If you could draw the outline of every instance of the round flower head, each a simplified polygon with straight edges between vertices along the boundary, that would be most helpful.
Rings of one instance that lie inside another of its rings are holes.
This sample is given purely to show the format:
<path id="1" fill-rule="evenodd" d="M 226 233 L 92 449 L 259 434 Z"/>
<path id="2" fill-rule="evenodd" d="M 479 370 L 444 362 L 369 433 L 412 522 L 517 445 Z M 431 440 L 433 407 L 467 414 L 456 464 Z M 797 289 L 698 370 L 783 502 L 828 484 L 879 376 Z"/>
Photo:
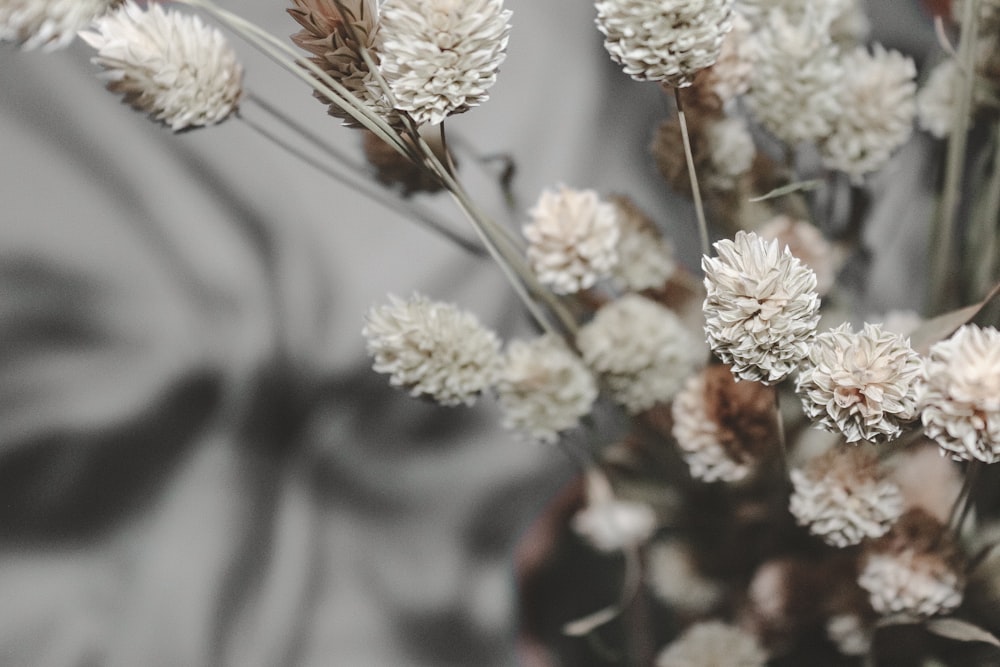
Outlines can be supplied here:
<path id="1" fill-rule="evenodd" d="M 647 565 L 649 586 L 656 597 L 672 610 L 685 614 L 703 615 L 715 606 L 723 597 L 723 587 L 718 583 L 705 577 L 698 569 L 696 555 L 690 545 L 677 538 L 667 538 L 654 542 L 649 548 Z"/>
<path id="2" fill-rule="evenodd" d="M 673 425 L 672 433 L 690 470 L 692 477 L 707 482 L 734 482 L 746 478 L 755 468 L 769 448 L 776 446 L 778 442 L 774 412 L 774 390 L 756 382 L 736 382 L 728 367 L 714 365 L 688 378 L 682 390 L 675 396 L 672 406 Z"/>
<path id="3" fill-rule="evenodd" d="M 3 0 L 0 4 L 0 41 L 13 42 L 25 50 L 39 48 L 46 51 L 52 51 L 66 47 L 72 42 L 78 31 L 85 28 L 96 18 L 118 4 L 121 0 Z"/>
<path id="4" fill-rule="evenodd" d="M 362 332 L 366 340 L 368 353 L 374 358 L 373 368 L 376 372 L 390 374 L 390 385 L 408 388 L 412 396 L 427 396 L 444 405 L 473 404 L 480 393 L 492 385 L 497 376 L 500 342 L 494 333 L 484 328 L 472 314 L 459 310 L 455 305 L 431 301 L 420 295 L 414 295 L 408 302 L 391 295 L 388 304 L 370 310 Z"/>
<path id="5" fill-rule="evenodd" d="M 704 621 L 691 626 L 672 643 L 660 652 L 655 661 L 655 667 L 765 667 L 768 657 L 755 637 L 736 627 L 719 621 Z"/>
<path id="6" fill-rule="evenodd" d="M 701 361 L 699 346 L 675 314 L 666 308 L 651 300 L 636 294 L 628 294 L 602 307 L 591 321 L 580 329 L 576 342 L 585 362 L 594 370 L 603 375 L 613 393 L 615 399 L 633 413 L 648 409 L 657 403 L 670 400 L 682 385 L 685 379 Z"/>
<path id="7" fill-rule="evenodd" d="M 862 332 L 854 333 L 848 323 L 818 335 L 798 376 L 796 386 L 805 414 L 819 426 L 829 431 L 842 433 L 849 444 L 864 441 L 884 443 L 899 437 L 904 423 L 914 420 L 918 414 L 916 387 L 922 373 L 922 363 L 918 354 L 911 348 L 908 340 L 897 334 L 886 332 L 877 324 L 865 324 Z"/>
<path id="8" fill-rule="evenodd" d="M 389 120 L 394 121 L 392 109 L 363 58 L 361 49 L 367 49 L 377 65 L 378 57 L 375 42 L 379 16 L 377 0 L 341 0 L 341 4 L 349 15 L 343 15 L 334 0 L 292 0 L 297 7 L 286 10 L 298 22 L 302 29 L 291 37 L 294 43 L 312 55 L 311 61 L 356 97 Z M 343 119 L 346 126 L 357 127 L 357 122 L 340 107 L 317 92 L 316 97 L 329 105 L 328 111 L 332 116 Z"/>
<path id="9" fill-rule="evenodd" d="M 732 14 L 732 29 L 725 37 L 717 61 L 705 72 L 706 83 L 722 102 L 728 102 L 747 92 L 754 65 L 755 53 L 752 45 L 753 25 L 737 11 Z"/>
<path id="10" fill-rule="evenodd" d="M 727 116 L 706 125 L 705 136 L 712 166 L 708 176 L 711 186 L 719 190 L 733 189 L 739 177 L 751 169 L 756 153 L 756 146 L 745 121 L 741 117 Z"/>
<path id="11" fill-rule="evenodd" d="M 587 505 L 573 516 L 571 523 L 573 530 L 599 551 L 612 552 L 640 545 L 648 540 L 656 529 L 657 519 L 655 513 L 648 504 L 616 498 L 608 482 L 603 476 L 591 473 L 587 477 Z"/>
<path id="12" fill-rule="evenodd" d="M 531 222 L 522 227 L 529 244 L 527 255 L 532 268 L 542 283 L 550 286 L 554 292 L 561 294 L 573 293 L 590 287 L 600 278 L 608 274 L 618 261 L 616 249 L 619 237 L 618 219 L 614 205 L 602 201 L 594 190 L 575 190 L 563 186 L 556 191 L 544 190 L 534 208 L 530 209 Z"/>
<path id="13" fill-rule="evenodd" d="M 958 97 L 963 74 L 956 60 L 948 59 L 935 66 L 931 71 L 927 79 L 917 94 L 916 100 L 918 119 L 921 128 L 938 138 L 950 136 L 954 120 L 954 110 Z"/>
<path id="14" fill-rule="evenodd" d="M 601 0 L 596 3 L 598 28 L 605 37 L 604 44 L 613 61 L 622 66 L 626 74 L 639 81 L 655 81 L 677 87 L 689 86 L 698 72 L 712 65 L 718 58 L 724 38 L 731 28 L 731 0 Z"/>
<path id="15" fill-rule="evenodd" d="M 418 124 L 438 124 L 450 115 L 463 112 L 488 99 L 487 89 L 495 83 L 499 67 L 504 59 L 510 31 L 510 11 L 503 9 L 502 0 L 387 0 L 383 5 L 377 44 L 381 59 L 380 68 L 392 91 L 397 109 L 409 112 Z"/>
<path id="16" fill-rule="evenodd" d="M 965 582 L 963 560 L 958 547 L 946 526 L 921 510 L 909 510 L 886 535 L 869 544 L 861 560 L 861 570 L 858 581 L 859 585 L 868 592 L 871 605 L 876 612 L 882 615 L 901 615 L 914 618 L 920 618 L 949 613 L 961 604 Z"/>
<path id="17" fill-rule="evenodd" d="M 143 9 L 131 1 L 95 21 L 93 32 L 81 32 L 80 37 L 98 51 L 92 62 L 104 67 L 108 90 L 123 94 L 125 102 L 175 131 L 218 123 L 235 111 L 242 94 L 243 70 L 235 54 L 220 31 L 204 24 L 198 16 L 165 9 L 157 3 Z"/>
<path id="18" fill-rule="evenodd" d="M 836 117 L 831 134 L 820 145 L 824 163 L 827 167 L 845 172 L 857 182 L 866 174 L 882 167 L 890 157 L 911 135 L 916 111 L 916 68 L 913 60 L 895 51 L 887 51 L 877 44 L 871 54 L 865 47 L 860 47 L 843 57 L 844 76 L 839 89 L 840 104 L 845 111 Z"/>
<path id="19" fill-rule="evenodd" d="M 673 248 L 658 232 L 653 222 L 627 197 L 614 197 L 611 202 L 615 207 L 618 221 L 619 233 L 617 248 L 618 261 L 612 268 L 612 279 L 622 290 L 640 290 L 661 288 L 673 274 L 676 268 L 673 256 Z"/>
<path id="20" fill-rule="evenodd" d="M 860 543 L 863 539 L 883 536 L 903 512 L 903 497 L 899 488 L 883 476 L 879 469 L 877 456 L 869 449 L 837 447 L 810 461 L 805 468 L 792 468 L 790 475 L 794 489 L 790 499 L 790 511 L 800 525 L 808 526 L 811 533 L 818 536 L 831 546 L 844 547 Z"/>
<path id="21" fill-rule="evenodd" d="M 503 413 L 504 426 L 522 431 L 542 442 L 555 442 L 560 432 L 577 426 L 581 417 L 589 413 L 598 393 L 597 383 L 590 371 L 576 355 L 558 338 L 546 335 L 529 342 L 513 341 L 508 348 L 495 386 Z"/>
<path id="22" fill-rule="evenodd" d="M 722 240 L 714 244 L 719 257 L 703 257 L 702 265 L 705 275 L 706 297 L 703 308 L 706 320 L 705 331 L 710 347 L 738 378 L 771 384 L 779 382 L 793 371 L 807 354 L 819 320 L 819 298 L 816 294 L 816 274 L 791 254 L 787 247 L 781 252 L 776 241 L 768 243 L 753 233 L 740 231 L 733 240 Z"/>
<path id="23" fill-rule="evenodd" d="M 923 426 L 927 435 L 956 460 L 979 460 L 990 464 L 1000 460 L 1000 332 L 993 328 L 983 328 L 973 325 L 962 326 L 952 337 L 932 345 L 925 367 L 925 378 L 920 387 Z"/>

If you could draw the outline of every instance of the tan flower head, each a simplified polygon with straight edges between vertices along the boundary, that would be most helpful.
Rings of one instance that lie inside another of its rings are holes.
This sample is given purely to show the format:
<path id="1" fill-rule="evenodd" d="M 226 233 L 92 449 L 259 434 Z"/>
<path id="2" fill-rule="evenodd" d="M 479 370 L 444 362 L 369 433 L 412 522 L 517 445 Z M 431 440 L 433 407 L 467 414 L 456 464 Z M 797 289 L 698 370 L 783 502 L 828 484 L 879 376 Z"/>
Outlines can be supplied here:
<path id="1" fill-rule="evenodd" d="M 64 48 L 72 42 L 78 31 L 88 27 L 93 20 L 116 6 L 122 0 L 3 0 L 0 4 L 0 42 L 13 42 L 25 50 L 39 49 L 50 51 Z"/>
<path id="2" fill-rule="evenodd" d="M 698 72 L 714 63 L 718 57 L 725 36 L 731 27 L 732 0 L 702 0 L 696 3 L 685 0 L 600 0 L 596 3 L 598 28 L 605 37 L 604 45 L 613 60 L 623 67 L 626 74 L 639 81 L 655 81 L 676 87 L 688 87 Z"/>
<path id="3" fill-rule="evenodd" d="M 675 641 L 660 652 L 655 661 L 655 667 L 765 667 L 768 657 L 755 637 L 736 627 L 716 620 L 696 623 L 685 630 Z"/>
<path id="4" fill-rule="evenodd" d="M 918 418 L 916 386 L 923 370 L 921 359 L 903 336 L 883 331 L 878 324 L 865 324 L 862 332 L 854 333 L 848 323 L 837 328 L 817 335 L 795 383 L 805 414 L 819 426 L 830 431 L 843 433 L 848 443 L 862 442 L 885 443 L 900 436 L 904 424 Z"/>
<path id="5" fill-rule="evenodd" d="M 739 231 L 733 240 L 725 239 L 714 244 L 719 257 L 703 257 L 702 264 L 705 275 L 706 297 L 703 308 L 706 321 L 705 330 L 709 345 L 724 363 L 728 364 L 737 378 L 773 384 L 788 376 L 807 354 L 819 320 L 819 298 L 816 292 L 816 275 L 785 248 L 783 253 L 775 240 L 768 243 L 754 233 Z"/>
<path id="6" fill-rule="evenodd" d="M 795 468 L 790 473 L 794 489 L 790 499 L 790 510 L 800 525 L 808 526 L 810 531 L 832 546 L 843 547 L 857 544 L 864 539 L 883 536 L 903 512 L 903 497 L 898 487 L 879 470 L 877 456 L 869 449 L 837 447 L 814 459 L 803 468 Z"/>
<path id="7" fill-rule="evenodd" d="M 981 328 L 975 325 L 967 325 L 962 327 L 951 337 L 932 346 L 925 367 L 925 378 L 920 386 L 921 416 L 926 434 L 938 443 L 944 452 L 957 460 L 977 459 L 990 464 L 1000 460 L 1000 332 L 993 328 Z"/>
<path id="8" fill-rule="evenodd" d="M 482 326 L 472 314 L 460 310 L 454 305 L 431 301 L 419 294 L 406 301 L 390 295 L 389 304 L 370 309 L 362 332 L 366 340 L 368 353 L 374 358 L 373 368 L 376 372 L 390 374 L 390 385 L 407 388 L 412 396 L 427 396 L 444 405 L 473 404 L 480 393 L 492 385 L 499 369 L 499 341 L 495 334 Z"/>
<path id="9" fill-rule="evenodd" d="M 96 20 L 93 31 L 81 32 L 80 37 L 98 51 L 94 61 L 106 70 L 104 75 L 109 91 L 123 94 L 126 103 L 176 131 L 215 124 L 224 120 L 236 110 L 243 91 L 242 84 L 243 69 L 234 52 L 220 31 L 203 23 L 199 17 L 153 4 L 144 9 L 130 1 Z"/>

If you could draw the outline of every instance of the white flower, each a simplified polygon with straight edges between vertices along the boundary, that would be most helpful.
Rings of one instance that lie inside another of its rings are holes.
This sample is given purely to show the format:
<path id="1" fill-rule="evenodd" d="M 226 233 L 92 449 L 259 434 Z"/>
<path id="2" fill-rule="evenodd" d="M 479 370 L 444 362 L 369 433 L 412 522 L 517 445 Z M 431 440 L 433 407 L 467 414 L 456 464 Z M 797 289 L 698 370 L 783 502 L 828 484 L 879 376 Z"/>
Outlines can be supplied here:
<path id="1" fill-rule="evenodd" d="M 646 289 L 661 288 L 673 274 L 676 268 L 671 244 L 662 237 L 651 220 L 629 200 L 623 197 L 614 197 L 611 202 L 616 207 L 619 231 L 619 239 L 616 247 L 618 260 L 612 269 L 611 277 L 620 289 L 639 291 Z"/>
<path id="2" fill-rule="evenodd" d="M 508 347 L 496 385 L 499 402 L 503 410 L 503 423 L 505 427 L 523 431 L 535 439 L 545 442 L 555 442 L 560 432 L 577 426 L 581 417 L 589 413 L 598 393 L 596 381 L 590 371 L 577 356 L 566 347 L 562 340 L 547 334 L 530 342 L 514 341 Z"/>
<path id="3" fill-rule="evenodd" d="M 729 189 L 733 187 L 738 177 L 750 170 L 757 152 L 755 144 L 745 121 L 740 117 L 728 116 L 708 124 L 705 134 L 712 167 L 710 179 L 712 186 L 721 189 Z"/>
<path id="4" fill-rule="evenodd" d="M 717 60 L 707 71 L 706 83 L 725 104 L 748 91 L 755 62 L 756 54 L 753 45 L 753 26 L 740 12 L 734 12 L 732 16 L 732 29 L 725 37 Z"/>
<path id="5" fill-rule="evenodd" d="M 817 281 L 816 291 L 821 296 L 826 295 L 834 285 L 837 271 L 834 248 L 824 237 L 822 233 L 811 223 L 781 214 L 776 216 L 763 226 L 757 230 L 758 236 L 769 241 L 777 238 L 780 247 L 787 246 L 792 254 L 815 272 Z"/>
<path id="6" fill-rule="evenodd" d="M 772 384 L 779 382 L 792 372 L 807 354 L 819 320 L 819 298 L 816 292 L 816 275 L 785 248 L 782 253 L 776 241 L 768 243 L 753 233 L 740 231 L 733 240 L 722 240 L 714 244 L 719 257 L 703 257 L 702 264 L 705 275 L 706 297 L 703 308 L 706 320 L 705 331 L 710 348 L 731 368 L 735 377 Z"/>
<path id="7" fill-rule="evenodd" d="M 649 585 L 654 594 L 672 610 L 683 613 L 699 615 L 707 612 L 719 602 L 723 595 L 722 585 L 704 577 L 698 570 L 695 556 L 690 546 L 675 538 L 666 538 L 653 543 L 649 549 L 647 567 Z"/>
<path id="8" fill-rule="evenodd" d="M 938 138 L 950 136 L 954 120 L 954 111 L 963 76 L 955 59 L 947 59 L 934 67 L 916 97 L 918 120 L 921 128 Z"/>
<path id="9" fill-rule="evenodd" d="M 107 70 L 104 76 L 110 91 L 123 94 L 125 102 L 177 131 L 221 122 L 236 110 L 242 94 L 243 70 L 234 52 L 220 31 L 204 24 L 198 16 L 183 13 L 153 4 L 144 9 L 130 1 L 118 9 L 97 19 L 92 32 L 81 32 L 79 36 L 98 51 L 93 61 Z"/>
<path id="10" fill-rule="evenodd" d="M 897 334 L 882 331 L 881 325 L 866 323 L 862 332 L 855 334 L 847 323 L 818 335 L 798 376 L 796 386 L 805 414 L 819 426 L 829 431 L 842 433 L 848 443 L 861 442 L 884 443 L 901 436 L 902 425 L 915 419 L 918 414 L 916 387 L 923 369 L 920 357 L 910 346 L 909 340 Z"/>
<path id="11" fill-rule="evenodd" d="M 408 388 L 412 396 L 429 396 L 444 405 L 473 404 L 481 392 L 491 386 L 496 378 L 499 366 L 499 341 L 494 333 L 484 328 L 472 314 L 460 310 L 454 305 L 431 301 L 420 295 L 414 295 L 408 302 L 391 295 L 388 304 L 370 310 L 363 330 L 368 352 L 374 359 L 373 368 L 376 372 L 390 374 L 390 385 Z"/>
<path id="12" fill-rule="evenodd" d="M 121 0 L 1 0 L 0 5 L 0 41 L 13 42 L 26 50 L 40 48 L 45 51 L 52 51 L 66 47 L 72 42 L 78 31 L 85 28 L 96 18 L 118 4 Z"/>
<path id="13" fill-rule="evenodd" d="M 772 11 L 766 24 L 757 35 L 757 54 L 747 103 L 759 122 L 779 139 L 792 147 L 803 141 L 815 141 L 829 135 L 838 116 L 843 112 L 837 91 L 843 72 L 837 50 L 828 33 L 826 23 L 816 20 L 792 21 L 783 11 Z"/>
<path id="14" fill-rule="evenodd" d="M 887 162 L 894 151 L 911 136 L 916 108 L 916 68 L 913 60 L 895 51 L 888 51 L 876 44 L 871 54 L 862 46 L 843 57 L 844 76 L 839 89 L 840 102 L 843 112 L 836 117 L 832 131 L 820 145 L 825 166 L 847 173 L 856 181 L 866 174 L 880 168 Z"/>
<path id="15" fill-rule="evenodd" d="M 499 67 L 505 58 L 510 29 L 510 10 L 504 10 L 502 0 L 387 0 L 383 5 L 377 44 L 381 59 L 380 68 L 394 95 L 397 109 L 409 112 L 418 124 L 439 124 L 448 116 L 466 111 L 488 99 L 487 90 L 495 83 Z"/>
<path id="16" fill-rule="evenodd" d="M 828 638 L 836 647 L 841 654 L 849 656 L 863 656 L 870 651 L 874 630 L 859 614 L 849 613 L 832 615 L 826 622 L 826 633 Z"/>
<path id="17" fill-rule="evenodd" d="M 923 425 L 927 435 L 956 460 L 980 460 L 990 464 L 1000 460 L 1000 332 L 993 328 L 983 328 L 973 325 L 962 326 L 953 336 L 932 346 L 925 367 L 925 379 L 920 387 Z"/>
<path id="18" fill-rule="evenodd" d="M 765 667 L 768 657 L 755 637 L 736 627 L 719 621 L 704 621 L 691 626 L 671 644 L 661 651 L 655 661 L 655 667 Z"/>
<path id="19" fill-rule="evenodd" d="M 618 261 L 616 248 L 619 237 L 618 221 L 615 206 L 601 200 L 594 190 L 576 190 L 562 186 L 556 191 L 544 190 L 535 206 L 530 210 L 531 222 L 522 227 L 529 244 L 527 255 L 533 269 L 541 282 L 561 294 L 573 293 L 590 287 L 600 278 L 608 274 Z"/>
<path id="20" fill-rule="evenodd" d="M 596 3 L 598 28 L 605 37 L 604 45 L 614 62 L 622 66 L 626 74 L 639 81 L 658 81 L 670 86 L 683 87 L 691 85 L 694 75 L 715 62 L 719 54 L 724 37 L 731 27 L 730 19 L 732 0 L 701 0 L 694 2 L 687 0 L 601 0 Z"/>
<path id="21" fill-rule="evenodd" d="M 656 403 L 668 401 L 680 388 L 685 379 L 701 361 L 699 347 L 676 315 L 666 308 L 651 300 L 636 294 L 627 294 L 619 299 L 603 306 L 591 321 L 580 329 L 576 342 L 585 361 L 591 368 L 604 376 L 616 400 L 634 413 L 650 408 Z"/>
<path id="22" fill-rule="evenodd" d="M 606 477 L 591 472 L 587 477 L 587 505 L 573 516 L 571 523 L 572 529 L 595 548 L 604 552 L 612 552 L 637 546 L 647 541 L 656 529 L 657 521 L 655 513 L 649 505 L 615 497 Z"/>
<path id="23" fill-rule="evenodd" d="M 811 533 L 820 537 L 831 546 L 844 547 L 860 543 L 865 538 L 880 537 L 886 533 L 903 512 L 903 497 L 900 489 L 879 471 L 877 455 L 869 449 L 837 447 L 814 459 L 804 468 L 791 469 L 790 475 L 794 489 L 790 499 L 790 511 L 800 525 L 808 526 Z"/>

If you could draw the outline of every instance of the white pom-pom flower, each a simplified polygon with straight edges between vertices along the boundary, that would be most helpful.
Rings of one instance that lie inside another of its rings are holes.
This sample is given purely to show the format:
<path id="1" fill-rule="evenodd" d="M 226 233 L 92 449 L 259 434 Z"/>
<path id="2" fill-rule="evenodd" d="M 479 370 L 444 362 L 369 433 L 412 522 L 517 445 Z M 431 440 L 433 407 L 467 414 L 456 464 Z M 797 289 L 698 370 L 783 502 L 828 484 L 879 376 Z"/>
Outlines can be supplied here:
<path id="1" fill-rule="evenodd" d="M 925 431 L 948 455 L 957 460 L 978 460 L 988 463 L 1000 462 L 1000 332 L 993 328 L 981 328 L 975 325 L 965 325 L 949 338 L 932 346 L 925 364 L 925 378 L 920 387 L 921 415 Z"/>
<path id="2" fill-rule="evenodd" d="M 78 31 L 85 28 L 96 18 L 114 7 L 121 0 L 3 0 L 0 4 L 0 41 L 17 43 L 24 50 L 40 49 L 46 51 L 52 51 L 64 48 L 72 42 Z"/>
<path id="3" fill-rule="evenodd" d="M 754 233 L 739 231 L 733 240 L 725 239 L 714 244 L 719 257 L 702 257 L 706 295 L 703 310 L 706 319 L 705 330 L 710 347 L 738 378 L 774 384 L 788 376 L 808 353 L 819 319 L 819 298 L 816 294 L 816 274 L 791 254 L 787 247 L 781 252 L 776 241 L 766 242 Z"/>
<path id="4" fill-rule="evenodd" d="M 598 393 L 597 383 L 591 372 L 575 354 L 559 339 L 550 334 L 530 341 L 514 341 L 508 346 L 496 384 L 498 399 L 503 412 L 504 427 L 515 429 L 543 442 L 555 442 L 560 432 L 576 427 L 581 417 L 589 413 Z"/>
<path id="5" fill-rule="evenodd" d="M 596 549 L 605 552 L 613 552 L 635 547 L 647 541 L 653 534 L 657 526 L 656 514 L 650 506 L 644 503 L 619 498 L 615 496 L 608 480 L 602 475 L 592 472 L 587 475 L 587 505 L 573 516 L 571 523 L 573 530 Z"/>
<path id="6" fill-rule="evenodd" d="M 731 28 L 732 0 L 701 0 L 694 2 L 687 0 L 601 0 L 596 3 L 598 28 L 605 37 L 604 45 L 613 60 L 623 67 L 625 73 L 640 81 L 655 81 L 677 87 L 689 86 L 698 72 L 712 65 L 718 58 L 724 38 Z"/>
<path id="7" fill-rule="evenodd" d="M 134 108 L 167 125 L 174 131 L 215 124 L 224 120 L 236 110 L 243 91 L 242 86 L 243 69 L 236 55 L 220 31 L 203 23 L 199 17 L 153 4 L 144 9 L 130 1 L 116 10 L 101 17 L 95 22 L 93 31 L 81 32 L 79 36 L 98 51 L 93 62 L 104 68 L 108 90 L 124 95 L 124 101 Z"/>
<path id="8" fill-rule="evenodd" d="M 496 81 L 498 70 L 505 57 L 509 36 L 511 11 L 503 9 L 503 0 L 387 0 L 382 6 L 377 46 L 381 59 L 380 68 L 392 91 L 397 109 L 408 112 L 418 124 L 439 124 L 448 116 L 466 111 L 488 99 L 488 90 Z"/>
<path id="9" fill-rule="evenodd" d="M 413 396 L 427 396 L 444 405 L 473 404 L 480 393 L 491 386 L 496 379 L 500 361 L 500 344 L 496 335 L 481 325 L 475 317 L 451 304 L 431 301 L 419 294 L 406 301 L 390 295 L 389 303 L 370 310 L 363 331 L 369 355 L 374 359 L 373 370 L 390 375 L 390 385 L 408 389 Z"/>
<path id="10" fill-rule="evenodd" d="M 918 121 L 921 128 L 938 138 L 950 136 L 954 120 L 954 111 L 963 76 L 957 62 L 953 59 L 948 59 L 935 66 L 931 71 L 927 79 L 917 94 L 916 100 Z"/>
<path id="11" fill-rule="evenodd" d="M 737 116 L 728 116 L 708 125 L 705 134 L 708 146 L 708 150 L 713 169 L 709 178 L 710 185 L 721 190 L 733 188 L 738 178 L 751 169 L 756 153 L 756 146 L 745 120 Z"/>
<path id="12" fill-rule="evenodd" d="M 573 293 L 591 287 L 599 279 L 607 275 L 618 262 L 617 245 L 619 237 L 618 218 L 614 205 L 603 201 L 594 190 L 577 190 L 562 186 L 555 190 L 544 190 L 530 213 L 531 221 L 523 227 L 523 233 L 529 243 L 527 254 L 530 263 L 540 282 L 551 287 L 554 292 L 561 294 Z"/>
<path id="13" fill-rule="evenodd" d="M 691 626 L 672 643 L 660 652 L 655 661 L 655 667 L 764 667 L 767 662 L 767 656 L 756 637 L 735 626 L 718 621 L 704 621 Z"/>
<path id="14" fill-rule="evenodd" d="M 910 347 L 909 340 L 897 334 L 883 331 L 879 324 L 865 324 L 862 332 L 854 333 L 848 323 L 818 335 L 798 376 L 796 386 L 805 414 L 819 427 L 843 434 L 849 444 L 860 442 L 885 443 L 900 436 L 904 424 L 918 416 L 917 387 L 923 368 L 919 355 Z"/>

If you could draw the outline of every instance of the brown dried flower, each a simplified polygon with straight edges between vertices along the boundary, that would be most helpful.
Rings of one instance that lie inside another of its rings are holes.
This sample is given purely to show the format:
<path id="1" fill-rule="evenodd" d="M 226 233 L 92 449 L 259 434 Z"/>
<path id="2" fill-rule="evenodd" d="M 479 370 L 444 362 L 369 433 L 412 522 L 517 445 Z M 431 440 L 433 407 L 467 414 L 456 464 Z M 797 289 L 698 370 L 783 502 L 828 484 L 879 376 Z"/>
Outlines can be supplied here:
<path id="1" fill-rule="evenodd" d="M 367 161 L 375 170 L 375 177 L 382 183 L 391 187 L 398 187 L 405 197 L 420 192 L 433 193 L 444 189 L 440 179 L 427 169 L 417 165 L 411 160 L 401 154 L 370 130 L 362 130 L 362 148 Z M 438 133 L 432 133 L 424 139 L 435 154 L 443 161 L 445 157 L 443 146 Z"/>

